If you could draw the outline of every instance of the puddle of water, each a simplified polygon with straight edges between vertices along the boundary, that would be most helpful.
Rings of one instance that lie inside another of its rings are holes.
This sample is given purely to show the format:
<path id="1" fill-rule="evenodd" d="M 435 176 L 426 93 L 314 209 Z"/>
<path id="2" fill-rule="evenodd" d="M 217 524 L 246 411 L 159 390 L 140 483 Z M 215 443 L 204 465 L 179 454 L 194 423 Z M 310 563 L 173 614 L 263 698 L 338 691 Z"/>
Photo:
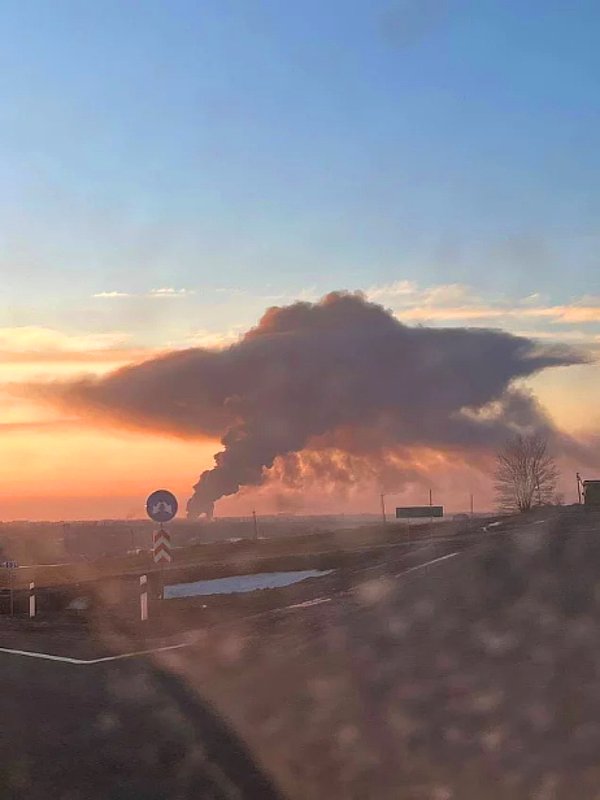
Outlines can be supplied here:
<path id="1" fill-rule="evenodd" d="M 334 570 L 304 570 L 298 571 L 275 572 L 233 576 L 217 579 L 199 581 L 165 586 L 164 595 L 165 599 L 224 594 L 231 594 L 249 592 L 261 589 L 268 589 L 285 587 L 310 578 L 321 577 L 330 573 Z"/>

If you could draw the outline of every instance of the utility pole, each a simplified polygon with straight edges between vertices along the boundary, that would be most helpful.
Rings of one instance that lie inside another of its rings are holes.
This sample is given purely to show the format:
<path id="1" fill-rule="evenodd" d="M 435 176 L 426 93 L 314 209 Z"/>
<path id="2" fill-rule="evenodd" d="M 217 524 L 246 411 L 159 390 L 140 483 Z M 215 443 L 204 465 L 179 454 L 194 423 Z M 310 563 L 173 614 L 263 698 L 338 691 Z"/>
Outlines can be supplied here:
<path id="1" fill-rule="evenodd" d="M 385 499 L 384 501 L 385 496 L 382 492 L 380 495 L 381 506 L 382 518 L 384 525 L 386 522 Z"/>
<path id="2" fill-rule="evenodd" d="M 470 497 L 470 511 L 472 517 L 474 513 L 474 496 L 471 492 Z"/>
<path id="3" fill-rule="evenodd" d="M 254 509 L 252 512 L 253 518 L 254 538 L 255 541 L 258 540 L 258 529 L 256 512 Z"/>
<path id="4" fill-rule="evenodd" d="M 429 492 L 429 505 L 431 508 L 432 504 L 432 490 L 430 487 Z"/>
<path id="5" fill-rule="evenodd" d="M 577 482 L 578 502 L 580 504 L 582 503 L 581 488 L 581 478 L 579 473 L 577 471 L 576 476 Z"/>

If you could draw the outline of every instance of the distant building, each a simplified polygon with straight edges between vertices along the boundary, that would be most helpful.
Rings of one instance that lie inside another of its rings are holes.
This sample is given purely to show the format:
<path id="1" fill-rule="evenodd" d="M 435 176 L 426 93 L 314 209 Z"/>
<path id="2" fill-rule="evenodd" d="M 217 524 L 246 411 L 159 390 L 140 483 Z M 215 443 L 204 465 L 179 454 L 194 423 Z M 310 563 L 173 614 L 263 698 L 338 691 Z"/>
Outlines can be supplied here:
<path id="1" fill-rule="evenodd" d="M 585 506 L 592 507 L 600 509 L 600 480 L 583 480 L 583 493 Z"/>

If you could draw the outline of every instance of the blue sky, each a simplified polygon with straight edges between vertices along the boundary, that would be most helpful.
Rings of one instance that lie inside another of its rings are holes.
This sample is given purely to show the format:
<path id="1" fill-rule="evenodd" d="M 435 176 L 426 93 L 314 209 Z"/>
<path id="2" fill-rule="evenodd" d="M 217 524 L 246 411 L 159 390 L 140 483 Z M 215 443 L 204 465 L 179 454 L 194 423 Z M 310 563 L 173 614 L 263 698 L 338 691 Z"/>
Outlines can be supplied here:
<path id="1" fill-rule="evenodd" d="M 105 497 L 119 484 L 123 496 L 110 513 L 128 514 L 155 480 L 187 492 L 199 468 L 210 467 L 216 444 L 180 443 L 158 435 L 97 431 L 94 425 L 63 418 L 63 412 L 14 394 L 12 384 L 100 373 L 173 347 L 222 345 L 235 340 L 270 305 L 315 299 L 331 289 L 360 289 L 410 324 L 495 326 L 600 352 L 600 182 L 599 3 L 595 0 L 192 0 L 6 0 L 0 4 L 0 426 L 5 457 L 0 464 L 0 481 L 13 505 L 10 514 L 106 514 Z M 598 430 L 598 363 L 545 372 L 529 383 L 560 427 Z M 97 466 L 83 483 L 91 451 Z"/>
<path id="2" fill-rule="evenodd" d="M 4 2 L 0 8 L 0 180 L 0 226 L 4 316 L 7 325 L 52 318 L 103 290 L 142 293 L 161 286 L 190 287 L 201 293 L 224 287 L 294 293 L 306 286 L 363 288 L 404 279 L 426 285 L 461 282 L 484 292 L 524 296 L 542 289 L 557 302 L 598 290 L 600 111 L 598 31 L 600 8 L 596 2 L 461 0 L 285 2 L 209 0 L 202 2 L 36 2 Z"/>

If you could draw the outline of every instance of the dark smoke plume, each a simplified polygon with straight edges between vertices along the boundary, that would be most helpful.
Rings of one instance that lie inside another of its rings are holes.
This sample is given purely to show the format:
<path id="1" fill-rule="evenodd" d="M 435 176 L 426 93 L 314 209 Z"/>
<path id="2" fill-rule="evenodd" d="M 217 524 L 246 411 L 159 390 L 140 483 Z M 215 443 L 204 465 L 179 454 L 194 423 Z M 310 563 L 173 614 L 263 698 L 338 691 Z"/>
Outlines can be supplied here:
<path id="1" fill-rule="evenodd" d="M 248 331 L 241 341 L 224 350 L 193 349 L 171 353 L 115 372 L 101 379 L 87 379 L 58 387 L 60 395 L 69 405 L 91 409 L 132 424 L 170 431 L 182 436 L 220 436 L 223 448 L 215 457 L 215 467 L 202 473 L 187 507 L 191 516 L 211 512 L 214 501 L 247 485 L 259 485 L 277 457 L 286 457 L 306 449 L 334 448 L 355 454 L 376 452 L 383 448 L 423 446 L 445 449 L 489 451 L 513 431 L 543 430 L 556 442 L 561 437 L 531 396 L 513 386 L 513 382 L 549 367 L 580 363 L 586 359 L 568 348 L 547 346 L 493 329 L 438 329 L 405 326 L 382 307 L 366 301 L 362 295 L 337 292 L 314 304 L 302 302 L 267 310 L 257 327 Z"/>

